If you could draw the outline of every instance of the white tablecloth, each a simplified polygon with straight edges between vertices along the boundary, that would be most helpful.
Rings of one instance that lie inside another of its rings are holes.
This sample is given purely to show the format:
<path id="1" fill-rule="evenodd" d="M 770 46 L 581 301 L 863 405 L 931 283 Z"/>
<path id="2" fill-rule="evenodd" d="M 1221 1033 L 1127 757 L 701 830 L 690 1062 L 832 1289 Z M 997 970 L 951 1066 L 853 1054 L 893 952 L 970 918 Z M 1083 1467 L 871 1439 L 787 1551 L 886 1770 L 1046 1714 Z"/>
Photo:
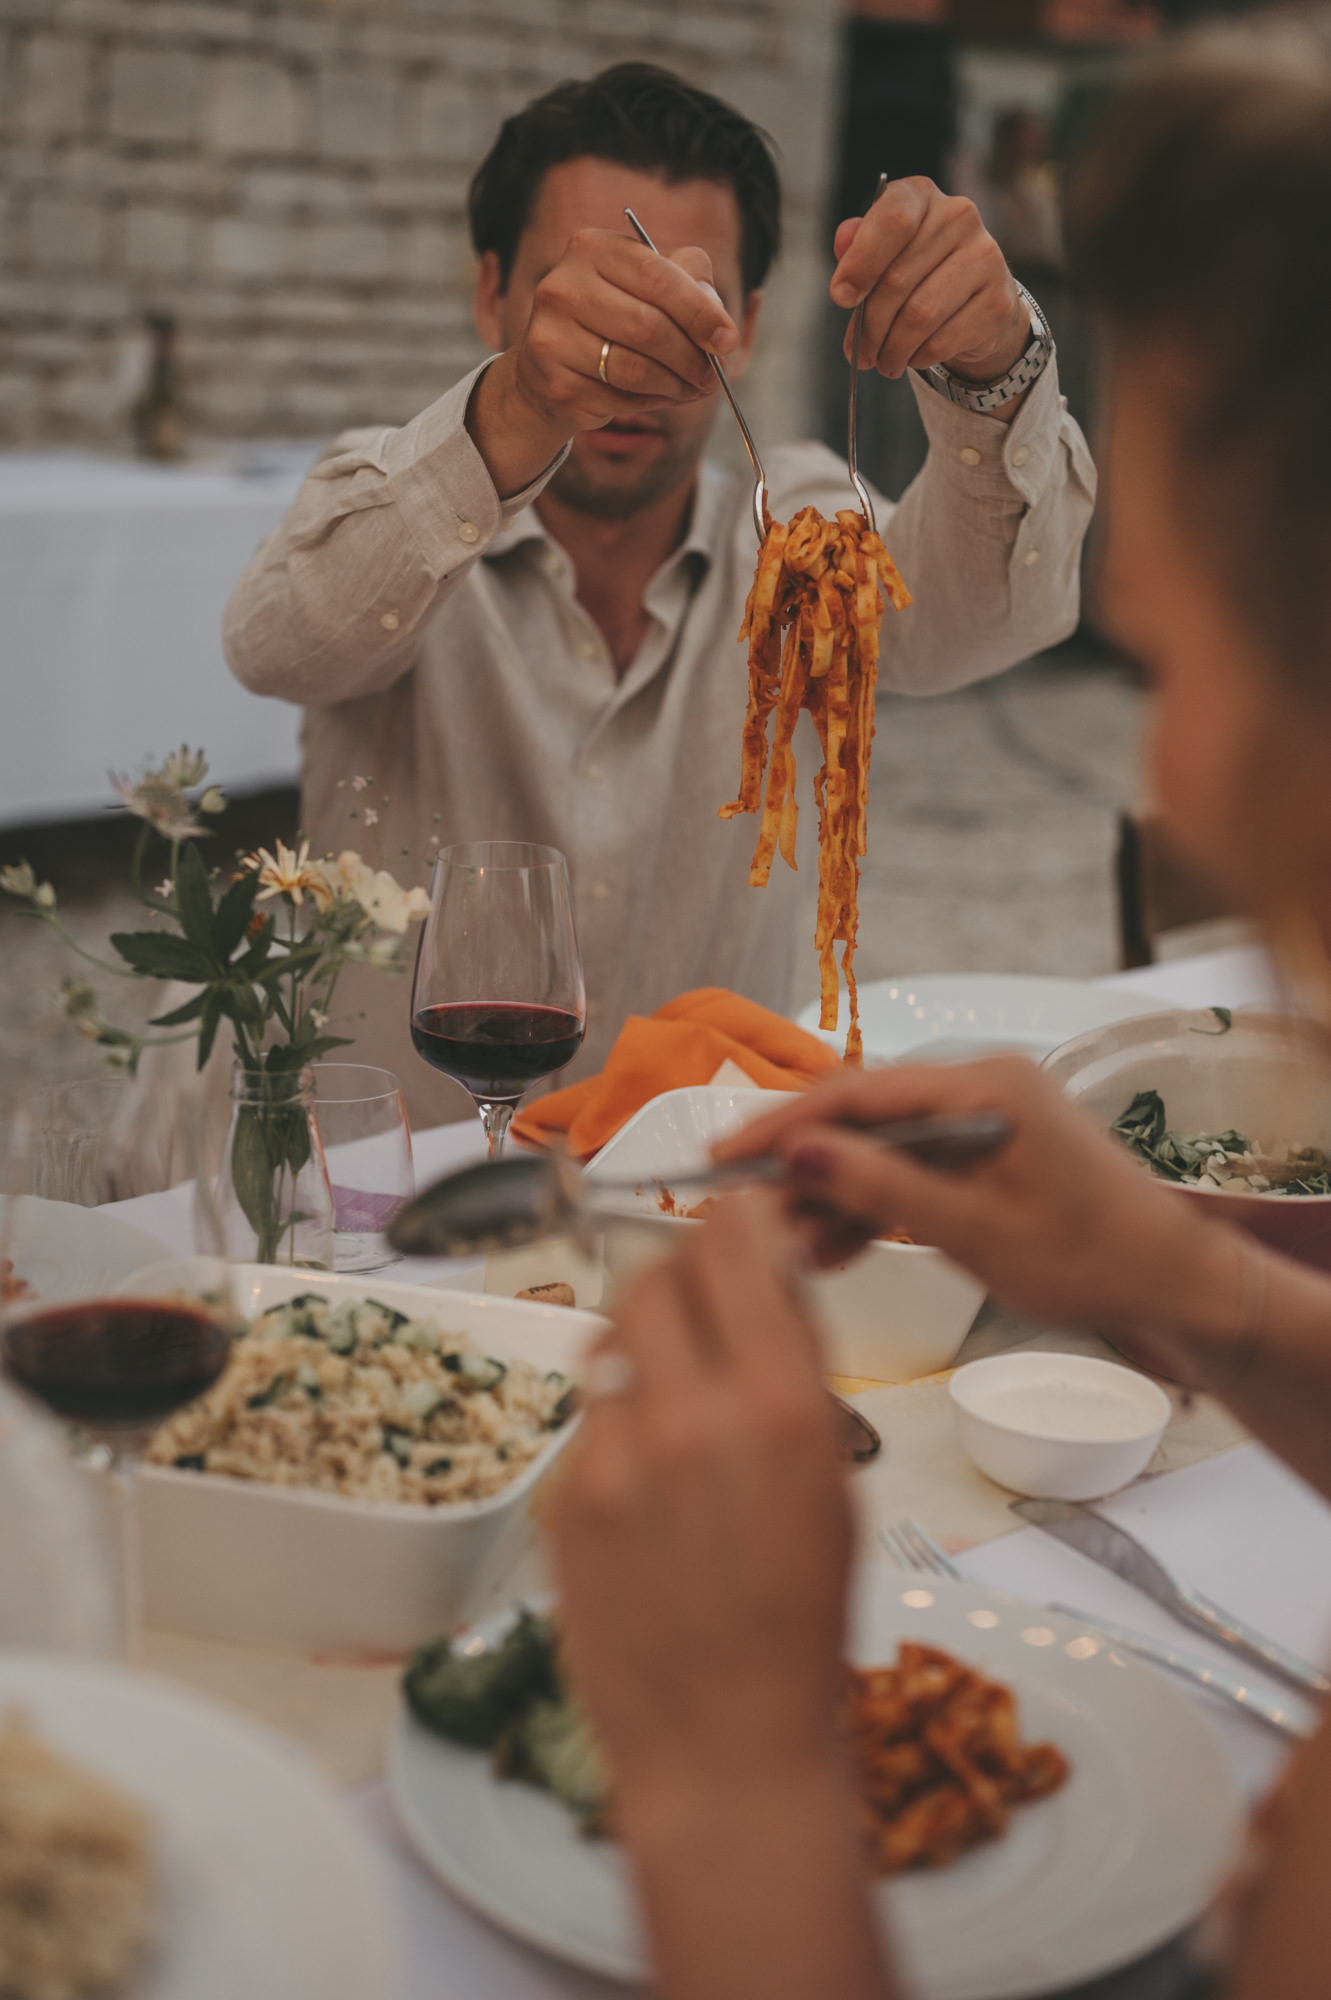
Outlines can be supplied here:
<path id="1" fill-rule="evenodd" d="M 0 453 L 0 681 L 6 713 L 0 733 L 0 825 L 98 813 L 110 800 L 107 768 L 129 771 L 185 742 L 205 747 L 218 781 L 247 789 L 293 780 L 298 771 L 298 709 L 250 695 L 229 675 L 219 636 L 225 602 L 259 541 L 278 522 L 294 498 L 316 445 L 237 447 L 209 462 L 164 466 L 72 452 Z"/>
<path id="2" fill-rule="evenodd" d="M 1331 1508 L 1259 1446 L 1249 1445 L 1178 1472 L 1140 1482 L 1103 1504 L 1104 1510 L 1226 1606 L 1306 1658 L 1331 1659 Z M 375 1851 L 400 1919 L 403 1953 L 394 2000 L 604 2000 L 626 1990 L 565 1966 L 506 1936 L 433 1879 L 399 1832 L 385 1786 L 376 1783 L 353 1795 L 347 1804 Z M 1181 1644 L 1190 1652 L 1234 1663 L 1130 1587 L 1036 1529 L 1025 1529 L 968 1552 L 959 1564 L 971 1579 L 1042 1603 L 1060 1602 Z M 1161 994 L 1162 1004 L 1252 1005 L 1275 998 L 1270 968 L 1260 952 L 1229 950 L 1122 976 L 1122 983 Z M 1278 1770 L 1288 1748 L 1265 1727 L 1199 1692 L 1246 1796 L 1254 1799 Z M 479 1125 L 463 1124 L 414 1135 L 419 1182 L 482 1155 Z M 1094 1987 L 1096 2000 L 1160 2000 L 1176 1991 L 1176 1961 L 1167 1953 Z M 395 1280 L 478 1285 L 478 1266 L 442 1263 L 395 1266 Z M 172 1238 L 160 1196 L 121 1206 L 147 1226 Z M 885 1560 L 880 1549 L 867 1548 L 866 1559 Z"/>

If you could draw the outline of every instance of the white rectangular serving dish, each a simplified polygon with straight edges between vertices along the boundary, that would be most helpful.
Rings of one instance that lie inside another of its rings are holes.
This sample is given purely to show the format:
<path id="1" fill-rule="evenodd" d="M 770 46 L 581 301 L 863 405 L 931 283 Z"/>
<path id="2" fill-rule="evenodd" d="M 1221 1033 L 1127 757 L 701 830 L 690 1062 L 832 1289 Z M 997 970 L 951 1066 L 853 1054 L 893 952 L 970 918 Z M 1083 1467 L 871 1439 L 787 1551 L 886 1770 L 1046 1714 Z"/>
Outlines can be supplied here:
<path id="1" fill-rule="evenodd" d="M 824 1336 L 829 1370 L 835 1374 L 891 1383 L 907 1382 L 949 1367 L 963 1342 L 984 1297 L 984 1286 L 934 1248 L 876 1240 L 852 1262 L 811 1278 L 808 1292 Z M 713 1085 L 676 1089 L 648 1102 L 599 1152 L 585 1169 L 590 1179 L 642 1176 L 642 1191 L 623 1198 L 627 1221 L 605 1228 L 607 1277 L 619 1279 L 651 1257 L 667 1254 L 679 1231 L 699 1225 L 660 1212 L 656 1186 L 706 1163 L 710 1143 L 773 1107 L 789 1093 Z"/>
<path id="2" fill-rule="evenodd" d="M 550 1438 L 512 1483 L 486 1499 L 436 1507 L 361 1501 L 318 1492 L 150 1465 L 140 1469 L 139 1504 L 146 1620 L 151 1625 L 234 1641 L 259 1641 L 336 1654 L 395 1654 L 474 1615 L 535 1543 L 543 1493 L 554 1462 L 577 1424 L 576 1417 Z M 503 1361 L 519 1358 L 576 1376 L 583 1349 L 605 1322 L 589 1311 L 385 1282 L 376 1274 L 336 1276 L 244 1264 L 233 1269 L 238 1305 L 248 1318 L 302 1292 L 375 1300 L 471 1338 L 483 1352 Z"/>

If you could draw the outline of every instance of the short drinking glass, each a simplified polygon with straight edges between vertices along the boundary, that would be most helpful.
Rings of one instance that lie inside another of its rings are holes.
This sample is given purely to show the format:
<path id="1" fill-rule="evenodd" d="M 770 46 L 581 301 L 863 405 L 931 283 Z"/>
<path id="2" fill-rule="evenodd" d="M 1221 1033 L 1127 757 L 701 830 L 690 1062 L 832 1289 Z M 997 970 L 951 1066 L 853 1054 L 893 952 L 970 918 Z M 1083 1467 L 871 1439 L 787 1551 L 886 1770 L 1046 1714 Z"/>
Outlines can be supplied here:
<path id="1" fill-rule="evenodd" d="M 334 1206 L 334 1270 L 365 1273 L 398 1260 L 384 1233 L 396 1212 L 415 1194 L 415 1182 L 411 1138 L 399 1079 L 390 1071 L 356 1063 L 321 1062 L 311 1068 L 316 1122 L 322 1141 Z"/>

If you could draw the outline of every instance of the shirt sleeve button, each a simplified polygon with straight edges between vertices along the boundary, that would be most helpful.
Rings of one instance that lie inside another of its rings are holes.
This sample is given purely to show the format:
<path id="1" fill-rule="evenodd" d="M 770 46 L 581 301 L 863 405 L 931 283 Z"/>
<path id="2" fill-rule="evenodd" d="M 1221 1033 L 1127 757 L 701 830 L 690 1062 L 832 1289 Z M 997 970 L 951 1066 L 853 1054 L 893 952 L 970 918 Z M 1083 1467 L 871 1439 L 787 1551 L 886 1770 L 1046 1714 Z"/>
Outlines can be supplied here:
<path id="1" fill-rule="evenodd" d="M 1023 565 L 1029 568 L 1035 565 L 1040 559 L 1041 554 L 1040 550 L 1034 548 L 1027 551 L 1022 558 Z"/>
<path id="2" fill-rule="evenodd" d="M 400 617 L 398 611 L 388 611 L 381 616 L 380 623 L 383 630 L 390 632 L 396 631 L 400 624 Z"/>
<path id="3" fill-rule="evenodd" d="M 964 447 L 959 452 L 958 456 L 963 464 L 973 467 L 979 465 L 981 461 L 981 453 L 975 447 Z"/>
<path id="4" fill-rule="evenodd" d="M 1016 448 L 1011 455 L 1011 463 L 1014 467 L 1019 468 L 1026 464 L 1030 455 L 1029 448 L 1023 445 Z"/>
<path id="5" fill-rule="evenodd" d="M 463 520 L 458 523 L 457 533 L 460 540 L 467 544 L 473 544 L 480 539 L 480 530 L 476 524 L 469 520 Z"/>

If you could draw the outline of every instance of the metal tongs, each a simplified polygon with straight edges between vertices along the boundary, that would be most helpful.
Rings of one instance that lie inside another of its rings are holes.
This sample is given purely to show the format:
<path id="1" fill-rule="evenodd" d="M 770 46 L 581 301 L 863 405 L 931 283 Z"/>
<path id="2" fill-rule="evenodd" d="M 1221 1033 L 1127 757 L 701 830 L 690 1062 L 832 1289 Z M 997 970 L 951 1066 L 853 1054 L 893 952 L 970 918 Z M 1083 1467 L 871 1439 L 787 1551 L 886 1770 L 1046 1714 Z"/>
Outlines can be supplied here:
<path id="1" fill-rule="evenodd" d="M 707 357 L 734 416 L 755 475 L 755 483 L 752 501 L 754 522 L 759 543 L 765 540 L 767 532 L 767 486 L 764 470 L 751 432 L 728 380 L 721 361 L 716 355 L 708 353 Z M 626 206 L 624 213 L 642 244 L 655 254 L 661 254 L 632 209 Z"/>
<path id="2" fill-rule="evenodd" d="M 857 420 L 859 360 L 863 321 L 868 295 L 854 310 L 851 326 L 850 384 L 848 408 L 848 436 L 847 459 L 850 481 L 859 499 L 870 533 L 877 533 L 876 516 L 870 492 L 858 470 L 857 459 Z M 870 208 L 877 202 L 889 184 L 889 175 L 881 173 Z"/>

